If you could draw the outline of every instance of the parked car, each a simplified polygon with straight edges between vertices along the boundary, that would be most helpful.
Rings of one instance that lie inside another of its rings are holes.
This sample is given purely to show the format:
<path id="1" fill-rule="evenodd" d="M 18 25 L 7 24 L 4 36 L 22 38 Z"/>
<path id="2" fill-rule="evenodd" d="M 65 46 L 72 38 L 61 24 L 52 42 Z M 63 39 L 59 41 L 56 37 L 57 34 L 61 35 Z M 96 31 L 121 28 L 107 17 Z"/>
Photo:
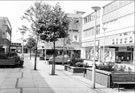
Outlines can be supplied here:
<path id="1" fill-rule="evenodd" d="M 64 59 L 62 55 L 58 56 L 56 56 L 55 59 L 55 64 L 63 64 L 64 61 L 64 64 L 68 64 L 70 61 L 70 60 L 69 56 L 65 55 L 64 54 Z M 48 61 L 49 64 L 52 64 L 53 60 L 53 56 L 51 56 Z"/>

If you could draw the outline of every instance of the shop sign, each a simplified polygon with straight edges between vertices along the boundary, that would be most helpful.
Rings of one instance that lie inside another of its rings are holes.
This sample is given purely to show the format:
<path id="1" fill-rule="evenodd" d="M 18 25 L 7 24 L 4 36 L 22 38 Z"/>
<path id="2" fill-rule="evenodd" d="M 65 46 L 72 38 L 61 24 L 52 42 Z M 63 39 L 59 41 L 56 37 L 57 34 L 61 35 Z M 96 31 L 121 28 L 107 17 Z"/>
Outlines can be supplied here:
<path id="1" fill-rule="evenodd" d="M 133 44 L 134 42 L 133 38 L 134 40 L 133 36 L 134 38 L 134 34 L 128 33 L 126 35 L 122 35 L 122 36 L 118 34 L 119 35 L 114 35 L 112 39 L 111 38 L 112 42 L 111 40 L 112 44 Z"/>
<path id="2" fill-rule="evenodd" d="M 119 51 L 127 51 L 127 47 L 119 47 Z"/>
<path id="3" fill-rule="evenodd" d="M 92 41 L 88 42 L 84 42 L 82 43 L 82 47 L 85 47 L 94 46 L 94 42 Z M 98 46 L 99 45 L 99 41 L 96 41 L 96 46 Z"/>

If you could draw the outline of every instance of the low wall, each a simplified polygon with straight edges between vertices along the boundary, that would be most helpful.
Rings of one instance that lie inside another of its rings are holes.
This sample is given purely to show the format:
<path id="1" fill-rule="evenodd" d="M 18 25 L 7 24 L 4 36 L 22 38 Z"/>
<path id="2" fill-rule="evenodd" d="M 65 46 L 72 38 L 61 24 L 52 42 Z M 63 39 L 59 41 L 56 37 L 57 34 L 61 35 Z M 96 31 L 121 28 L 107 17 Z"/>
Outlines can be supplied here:
<path id="1" fill-rule="evenodd" d="M 9 65 L 15 65 L 15 59 L 0 59 L 0 66 Z"/>
<path id="2" fill-rule="evenodd" d="M 95 82 L 99 84 L 103 85 L 107 87 L 110 87 L 111 85 L 111 79 L 110 81 L 111 77 L 111 72 L 110 72 L 99 70 L 96 69 L 96 73 L 95 71 L 96 77 Z M 92 68 L 87 68 L 86 71 L 85 77 L 90 80 L 92 80 Z"/>

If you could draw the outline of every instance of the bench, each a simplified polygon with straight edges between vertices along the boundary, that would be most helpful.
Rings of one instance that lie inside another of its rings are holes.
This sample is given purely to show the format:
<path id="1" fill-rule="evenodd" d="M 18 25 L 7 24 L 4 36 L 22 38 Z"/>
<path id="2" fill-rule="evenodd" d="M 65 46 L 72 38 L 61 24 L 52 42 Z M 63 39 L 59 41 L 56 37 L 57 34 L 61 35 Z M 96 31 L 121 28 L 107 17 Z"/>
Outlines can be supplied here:
<path id="1" fill-rule="evenodd" d="M 113 89 L 116 84 L 118 87 L 118 91 L 120 91 L 120 90 L 121 85 L 135 85 L 135 73 L 113 73 L 111 77 L 112 79 L 112 83 L 113 85 L 112 87 Z"/>

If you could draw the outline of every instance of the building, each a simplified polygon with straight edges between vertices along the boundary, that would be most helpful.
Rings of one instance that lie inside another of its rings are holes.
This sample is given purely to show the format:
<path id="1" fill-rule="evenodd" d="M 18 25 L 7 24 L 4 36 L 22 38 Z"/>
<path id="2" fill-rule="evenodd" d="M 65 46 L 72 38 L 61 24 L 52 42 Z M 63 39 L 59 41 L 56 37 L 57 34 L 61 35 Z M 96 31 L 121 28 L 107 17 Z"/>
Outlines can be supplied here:
<path id="1" fill-rule="evenodd" d="M 67 13 L 67 17 L 68 17 L 70 21 L 69 25 L 69 29 L 68 33 L 69 35 L 68 37 L 63 39 L 63 38 L 58 40 L 56 43 L 56 50 L 58 50 L 58 53 L 56 54 L 61 55 L 62 55 L 63 51 L 71 57 L 72 57 L 73 53 L 74 54 L 78 57 L 80 57 L 81 43 L 81 37 L 82 21 L 82 15 L 85 13 L 81 11 L 77 11 L 74 13 Z M 53 43 L 49 42 L 50 43 L 44 42 L 41 41 L 38 45 L 38 49 L 45 49 L 52 50 L 53 48 Z"/>
<path id="2" fill-rule="evenodd" d="M 94 51 L 93 47 L 94 45 L 94 41 L 93 43 L 94 39 L 94 31 L 95 21 L 95 17 L 94 19 L 95 13 L 93 12 L 87 15 L 85 15 L 83 16 L 82 31 L 82 43 L 81 54 L 81 58 L 86 59 L 85 62 L 86 62 L 90 65 L 92 65 L 92 61 L 94 57 L 93 55 Z M 97 20 L 96 24 L 97 22 L 97 26 L 96 35 L 99 36 L 100 36 L 101 30 L 100 31 L 101 27 L 101 19 L 102 19 L 100 15 L 101 15 L 101 10 L 100 10 L 98 11 L 97 12 Z M 97 61 L 99 56 L 98 55 L 99 50 L 98 52 L 99 48 L 100 38 L 97 38 L 96 41 L 96 52 L 97 50 L 96 55 L 96 59 Z"/>
<path id="3" fill-rule="evenodd" d="M 96 40 L 96 44 L 97 56 L 96 54 L 97 61 L 113 62 L 124 64 L 128 64 L 128 65 L 132 66 L 135 61 L 135 30 L 134 23 L 135 14 L 134 5 L 135 1 L 133 0 L 119 1 L 121 0 L 116 0 L 104 6 L 98 11 L 97 17 L 97 23 Z M 95 13 L 91 13 L 83 18 L 82 35 L 82 51 L 81 57 L 90 60 L 92 60 L 93 56 L 92 55 L 93 51 L 93 47 L 94 33 L 93 35 L 94 27 L 94 21 L 93 14 Z"/>
<path id="4" fill-rule="evenodd" d="M 5 53 L 9 52 L 10 49 L 11 39 L 12 28 L 10 23 L 7 17 L 0 17 L 0 52 L 4 52 Z"/>
<path id="5" fill-rule="evenodd" d="M 10 51 L 13 52 L 21 53 L 22 51 L 22 47 L 21 43 L 11 43 L 10 47 Z"/>

